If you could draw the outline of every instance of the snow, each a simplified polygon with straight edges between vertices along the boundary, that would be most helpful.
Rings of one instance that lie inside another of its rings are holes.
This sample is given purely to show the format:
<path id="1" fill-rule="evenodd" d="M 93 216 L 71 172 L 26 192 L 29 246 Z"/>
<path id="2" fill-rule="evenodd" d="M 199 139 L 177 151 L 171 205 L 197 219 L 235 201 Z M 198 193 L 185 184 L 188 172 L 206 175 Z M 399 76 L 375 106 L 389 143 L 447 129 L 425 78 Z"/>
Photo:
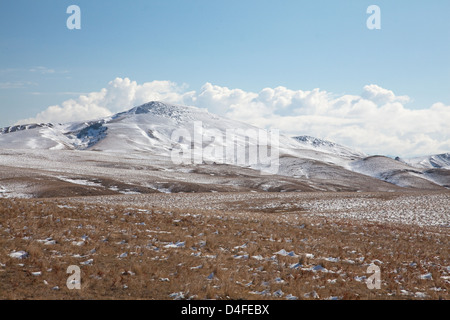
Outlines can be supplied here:
<path id="1" fill-rule="evenodd" d="M 73 179 L 62 177 L 57 177 L 62 181 L 68 182 L 70 183 L 80 185 L 97 187 L 101 187 L 103 186 L 99 183 L 94 182 L 82 179 Z"/>
<path id="2" fill-rule="evenodd" d="M 450 185 L 449 154 L 430 156 L 424 160 L 402 161 L 380 156 L 368 157 L 363 153 L 329 141 L 309 136 L 303 136 L 292 138 L 280 133 L 278 144 L 273 143 L 268 145 L 280 155 L 278 175 L 263 179 L 261 173 L 268 168 L 264 161 L 240 163 L 236 156 L 213 151 L 225 151 L 227 144 L 223 138 L 229 130 L 234 130 L 237 145 L 258 148 L 258 143 L 248 139 L 247 132 L 269 132 L 244 123 L 217 116 L 199 108 L 175 105 L 153 101 L 106 118 L 62 124 L 40 124 L 11 127 L 0 129 L 0 166 L 24 169 L 22 174 L 27 175 L 26 169 L 32 169 L 41 174 L 41 181 L 52 178 L 68 183 L 88 188 L 101 188 L 106 192 L 119 193 L 129 195 L 144 193 L 140 187 L 163 193 L 192 192 L 191 184 L 198 186 L 201 192 L 242 191 L 265 191 L 269 192 L 310 191 L 395 191 L 402 187 L 435 190 L 443 190 Z M 11 197 L 33 197 L 43 182 L 23 183 L 11 180 L 0 182 L 0 198 Z M 175 164 L 171 157 L 174 150 L 193 151 L 187 162 L 202 154 L 204 160 L 198 164 Z M 203 137 L 203 145 L 192 149 L 191 140 L 172 136 L 176 130 L 182 130 L 186 135 Z"/>
<path id="3" fill-rule="evenodd" d="M 92 265 L 94 261 L 93 259 L 90 259 L 86 261 L 79 263 L 82 265 Z"/>
<path id="4" fill-rule="evenodd" d="M 203 265 L 199 265 L 195 267 L 193 267 L 189 268 L 192 270 L 196 270 L 204 268 L 203 267 Z"/>
<path id="5" fill-rule="evenodd" d="M 368 156 L 362 152 L 351 149 L 329 141 L 309 136 L 298 136 L 293 138 L 300 144 L 304 147 L 308 147 L 322 152 L 347 157 L 351 157 L 360 158 Z"/>
<path id="6" fill-rule="evenodd" d="M 381 180 L 394 184 L 401 187 L 426 189 L 435 190 L 441 189 L 440 186 L 444 186 L 450 183 L 449 175 L 445 174 L 435 174 L 424 169 L 419 166 L 415 167 L 404 162 L 380 156 L 374 156 L 355 161 L 351 163 L 351 170 Z"/>
<path id="7" fill-rule="evenodd" d="M 432 274 L 430 273 L 426 273 L 428 274 L 424 274 L 420 276 L 420 279 L 427 280 L 433 280 Z"/>
<path id="8" fill-rule="evenodd" d="M 340 260 L 340 259 L 338 256 L 337 258 L 333 257 L 329 257 L 324 259 L 327 261 L 332 262 L 339 262 Z"/>
<path id="9" fill-rule="evenodd" d="M 8 255 L 12 258 L 19 259 L 24 259 L 28 257 L 30 255 L 27 252 L 23 251 L 16 251 L 18 252 L 13 252 Z"/>
<path id="10" fill-rule="evenodd" d="M 46 238 L 48 239 L 38 240 L 36 241 L 40 243 L 41 243 L 45 245 L 55 245 L 56 243 L 56 241 L 51 238 Z"/>
<path id="11" fill-rule="evenodd" d="M 359 282 L 365 282 L 367 278 L 366 276 L 356 276 L 354 279 Z"/>
<path id="12" fill-rule="evenodd" d="M 6 198 L 10 197 L 8 196 L 8 192 L 6 188 L 2 186 L 0 186 L 0 198 Z"/>
<path id="13" fill-rule="evenodd" d="M 37 129 L 26 129 L 0 135 L 0 149 L 31 150 L 51 150 L 55 151 L 72 150 L 86 151 L 92 150 L 115 154 L 137 154 L 144 152 L 147 159 L 152 156 L 166 157 L 169 161 L 174 147 L 185 150 L 190 150 L 191 146 L 190 141 L 182 142 L 174 140 L 172 135 L 175 130 L 181 130 L 192 137 L 196 134 L 201 135 L 204 141 L 203 160 L 212 163 L 226 163 L 243 167 L 251 166 L 254 170 L 263 170 L 266 165 L 261 162 L 253 163 L 248 162 L 240 163 L 235 157 L 228 155 L 224 156 L 220 151 L 227 147 L 227 142 L 222 139 L 211 138 L 212 134 L 224 137 L 229 130 L 234 132 L 237 145 L 243 146 L 247 143 L 247 132 L 269 132 L 244 123 L 220 117 L 199 108 L 179 106 L 158 102 L 151 102 L 107 118 L 83 122 L 47 126 Z M 349 155 L 360 158 L 364 155 L 350 150 L 344 147 L 324 141 L 319 149 L 314 145 L 306 144 L 281 134 L 279 138 L 278 154 L 286 154 L 309 161 L 315 160 L 333 164 L 347 168 L 350 160 Z M 85 180 L 70 179 L 68 182 L 89 185 L 93 183 Z M 160 186 L 159 191 L 164 192 L 171 192 L 170 188 Z M 297 167 L 298 175 L 303 176 L 308 175 Z M 292 177 L 291 172 L 283 172 L 280 173 Z M 199 150 L 194 149 L 194 154 L 199 156 Z M 187 174 L 192 169 L 183 169 Z M 269 190 L 272 186 L 268 184 L 265 189 Z M 195 123 L 201 123 L 202 127 L 198 127 Z"/>
<path id="14" fill-rule="evenodd" d="M 279 278 L 277 278 L 273 281 L 278 284 L 282 284 L 286 282 L 282 279 L 278 277 Z"/>
<path id="15" fill-rule="evenodd" d="M 267 290 L 259 291 L 252 291 L 248 293 L 255 295 L 268 296 L 270 296 L 271 295 L 269 290 L 265 289 Z"/>
<path id="16" fill-rule="evenodd" d="M 273 254 L 277 255 L 286 256 L 297 258 L 300 257 L 293 252 L 294 251 L 288 252 L 284 249 L 281 250 Z"/>
<path id="17" fill-rule="evenodd" d="M 317 271 L 324 272 L 329 272 L 328 270 L 321 265 L 317 265 L 312 267 L 308 270 L 310 270 L 314 272 L 319 272 Z"/>
<path id="18" fill-rule="evenodd" d="M 183 292 L 180 292 L 176 293 L 172 293 L 168 296 L 174 299 L 175 300 L 184 300 L 185 298 L 185 296 Z"/>
<path id="19" fill-rule="evenodd" d="M 247 243 L 243 244 L 244 245 L 234 247 L 234 249 L 244 249 L 248 247 L 248 243 Z"/>
<path id="20" fill-rule="evenodd" d="M 316 291 L 312 291 L 312 292 L 304 294 L 305 299 L 306 298 L 309 298 L 320 299 L 320 298 L 317 292 Z"/>
<path id="21" fill-rule="evenodd" d="M 279 297 L 283 297 L 284 296 L 284 292 L 280 289 L 281 290 L 278 290 L 273 293 L 273 296 L 279 298 Z"/>
<path id="22" fill-rule="evenodd" d="M 164 248 L 181 248 L 185 247 L 185 242 L 178 242 L 174 243 L 171 243 L 167 245 L 164 246 Z"/>
<path id="23" fill-rule="evenodd" d="M 371 221 L 379 221 L 383 222 L 425 226 L 439 226 L 446 227 L 450 226 L 449 222 L 450 214 L 448 207 L 448 196 L 436 194 L 426 195 L 407 195 L 406 194 L 387 200 L 381 200 L 376 198 L 364 197 L 359 197 L 343 199 L 336 198 L 323 200 L 318 199 L 314 201 L 302 203 L 303 208 L 309 212 L 314 212 L 307 215 L 332 217 L 335 219 L 351 219 Z"/>
<path id="24" fill-rule="evenodd" d="M 289 267 L 292 269 L 298 269 L 302 267 L 302 264 L 298 263 L 293 263 L 295 264 L 291 264 Z"/>
<path id="25" fill-rule="evenodd" d="M 416 292 L 415 295 L 415 297 L 420 298 L 425 298 L 427 297 L 426 293 L 420 292 Z"/>
<path id="26" fill-rule="evenodd" d="M 429 169 L 436 168 L 450 169 L 450 153 L 446 153 L 444 154 L 434 155 L 423 157 L 418 157 L 409 159 L 401 160 L 408 164 L 415 167 L 425 168 Z"/>

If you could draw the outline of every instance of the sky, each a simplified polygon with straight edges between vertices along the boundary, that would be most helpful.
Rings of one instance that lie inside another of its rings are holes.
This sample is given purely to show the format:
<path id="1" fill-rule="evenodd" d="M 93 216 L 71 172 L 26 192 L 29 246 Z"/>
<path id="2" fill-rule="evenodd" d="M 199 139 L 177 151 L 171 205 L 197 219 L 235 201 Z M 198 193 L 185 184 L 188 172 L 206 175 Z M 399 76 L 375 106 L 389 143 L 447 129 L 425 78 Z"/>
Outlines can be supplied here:
<path id="1" fill-rule="evenodd" d="M 450 152 L 450 53 L 450 2 L 446 0 L 417 1 L 335 0 L 326 1 L 274 0 L 108 0 L 1 0 L 0 5 L 0 127 L 29 121 L 62 122 L 91 119 L 128 109 L 148 99 L 198 106 L 231 118 L 267 128 L 277 128 L 290 135 L 310 135 L 328 139 L 373 154 L 412 156 Z M 69 5 L 78 5 L 81 11 L 81 29 L 68 30 L 66 22 L 71 15 L 66 12 Z M 377 5 L 381 11 L 381 29 L 370 30 L 365 23 L 371 15 L 366 12 L 369 5 Z"/>

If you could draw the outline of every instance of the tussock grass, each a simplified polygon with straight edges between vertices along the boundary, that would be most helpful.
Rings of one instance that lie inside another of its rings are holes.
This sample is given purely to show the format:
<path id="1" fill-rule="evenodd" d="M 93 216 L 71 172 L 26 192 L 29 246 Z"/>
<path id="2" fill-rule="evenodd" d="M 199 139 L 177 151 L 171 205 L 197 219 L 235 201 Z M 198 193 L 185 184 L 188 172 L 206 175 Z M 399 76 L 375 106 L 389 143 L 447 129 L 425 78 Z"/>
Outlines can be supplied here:
<path id="1" fill-rule="evenodd" d="M 282 211 L 278 205 L 272 210 L 257 211 L 251 203 L 239 203 L 239 211 L 207 210 L 193 210 L 153 206 L 85 203 L 68 199 L 34 200 L 0 199 L 0 299 L 175 299 L 171 294 L 180 293 L 186 299 L 286 299 L 287 294 L 302 299 L 324 299 L 335 297 L 342 299 L 422 299 L 424 293 L 426 299 L 447 299 L 449 290 L 448 229 L 316 217 L 305 213 L 303 209 Z M 373 262 L 381 267 L 381 290 L 369 290 L 361 276 L 371 277 L 366 268 Z M 70 290 L 66 287 L 67 269 L 70 265 L 80 265 L 82 290 Z M 30 255 L 22 260 L 11 258 L 8 254 L 22 250 Z M 295 253 L 294 257 L 274 254 L 282 250 Z M 178 249 L 165 246 L 185 242 Z M 320 265 L 328 272 L 311 270 Z M 420 279 L 423 274 L 431 274 L 431 279 Z M 283 292 L 282 296 L 275 296 L 278 289 Z M 93 264 L 82 264 L 92 258 Z M 300 263 L 297 269 L 290 267 Z"/>

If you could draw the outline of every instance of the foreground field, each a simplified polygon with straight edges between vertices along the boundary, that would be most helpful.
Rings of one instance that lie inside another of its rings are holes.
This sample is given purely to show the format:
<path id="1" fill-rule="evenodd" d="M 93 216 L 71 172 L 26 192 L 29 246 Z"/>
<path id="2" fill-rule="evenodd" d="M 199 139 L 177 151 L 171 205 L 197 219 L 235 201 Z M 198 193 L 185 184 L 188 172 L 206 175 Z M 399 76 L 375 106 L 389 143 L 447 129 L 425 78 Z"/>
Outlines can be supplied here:
<path id="1" fill-rule="evenodd" d="M 441 192 L 409 193 L 232 193 L 124 195 L 40 200 L 0 199 L 0 299 L 300 299 L 448 299 L 450 286 L 449 242 L 450 210 L 450 193 Z M 66 285 L 70 265 L 81 267 L 81 290 L 69 290 Z M 381 273 L 381 289 L 368 289 L 366 279 L 373 275 L 366 270 L 372 264 L 379 266 Z"/>

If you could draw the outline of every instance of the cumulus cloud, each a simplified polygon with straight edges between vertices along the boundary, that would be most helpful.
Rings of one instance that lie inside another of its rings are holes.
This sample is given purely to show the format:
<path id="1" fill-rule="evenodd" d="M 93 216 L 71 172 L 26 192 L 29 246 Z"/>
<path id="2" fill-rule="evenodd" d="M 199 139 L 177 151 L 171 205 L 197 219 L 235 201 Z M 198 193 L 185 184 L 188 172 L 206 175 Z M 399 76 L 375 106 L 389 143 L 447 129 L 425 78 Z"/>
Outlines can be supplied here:
<path id="1" fill-rule="evenodd" d="M 441 103 L 437 103 L 426 109 L 410 109 L 405 106 L 411 99 L 407 96 L 398 96 L 392 91 L 373 84 L 365 86 L 359 95 L 347 95 L 337 96 L 324 90 L 316 89 L 308 91 L 288 89 L 284 87 L 266 88 L 257 93 L 205 83 L 198 91 L 187 91 L 187 86 L 167 81 L 156 81 L 139 84 L 127 78 L 117 78 L 109 83 L 106 88 L 48 108 L 32 119 L 27 119 L 20 122 L 65 122 L 92 119 L 107 116 L 153 100 L 185 105 L 191 105 L 207 109 L 211 112 L 266 128 L 276 128 L 290 135 L 310 135 L 334 141 L 370 154 L 400 155 L 405 157 L 450 152 L 450 131 L 447 126 L 450 115 L 450 107 Z"/>
<path id="2" fill-rule="evenodd" d="M 174 103 L 190 102 L 193 93 L 189 92 L 185 92 L 186 86 L 181 86 L 169 81 L 158 81 L 148 82 L 141 85 L 127 78 L 118 78 L 108 83 L 108 86 L 98 91 L 83 95 L 75 99 L 66 100 L 60 105 L 51 106 L 38 114 L 34 118 L 24 119 L 17 123 L 48 122 L 62 123 L 65 122 L 89 120 L 104 117 L 123 111 L 150 101 L 164 101 Z"/>
<path id="3" fill-rule="evenodd" d="M 363 92 L 361 96 L 366 99 L 374 102 L 380 105 L 388 103 L 398 102 L 402 103 L 406 103 L 410 101 L 410 98 L 407 96 L 396 96 L 393 91 L 385 89 L 374 84 L 364 86 Z"/>

